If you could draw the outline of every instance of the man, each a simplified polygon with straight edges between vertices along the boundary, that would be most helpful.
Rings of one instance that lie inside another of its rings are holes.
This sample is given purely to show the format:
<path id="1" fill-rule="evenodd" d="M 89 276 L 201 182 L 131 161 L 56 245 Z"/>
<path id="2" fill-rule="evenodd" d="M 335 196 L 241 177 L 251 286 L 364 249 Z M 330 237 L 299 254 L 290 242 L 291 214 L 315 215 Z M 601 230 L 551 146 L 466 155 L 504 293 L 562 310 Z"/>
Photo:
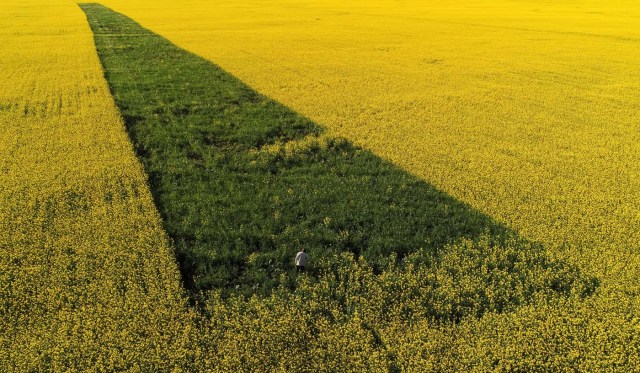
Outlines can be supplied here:
<path id="1" fill-rule="evenodd" d="M 306 253 L 304 248 L 302 248 L 300 252 L 298 252 L 295 259 L 296 269 L 297 273 L 301 273 L 305 271 L 305 268 L 306 262 L 308 258 L 308 254 Z"/>

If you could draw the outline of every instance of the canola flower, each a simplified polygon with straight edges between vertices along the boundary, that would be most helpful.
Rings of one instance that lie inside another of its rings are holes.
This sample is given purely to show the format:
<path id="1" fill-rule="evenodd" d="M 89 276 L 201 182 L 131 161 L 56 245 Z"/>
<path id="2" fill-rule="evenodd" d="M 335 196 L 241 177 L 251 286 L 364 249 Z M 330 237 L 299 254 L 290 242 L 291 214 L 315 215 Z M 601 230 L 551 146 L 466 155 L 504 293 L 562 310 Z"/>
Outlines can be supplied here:
<path id="1" fill-rule="evenodd" d="M 517 361 L 549 369 L 570 366 L 588 370 L 635 366 L 634 348 L 624 341 L 637 339 L 638 290 L 640 231 L 640 181 L 638 127 L 640 101 L 636 93 L 640 84 L 637 19 L 640 9 L 631 1 L 565 3 L 488 1 L 455 2 L 317 1 L 305 2 L 221 1 L 214 4 L 188 0 L 154 3 L 153 7 L 134 1 L 108 0 L 104 4 L 127 15 L 180 46 L 214 62 L 264 94 L 283 103 L 328 129 L 329 134 L 345 137 L 391 161 L 512 228 L 526 238 L 544 243 L 550 255 L 568 260 L 593 273 L 603 282 L 597 294 L 590 301 L 554 307 L 542 305 L 503 316 L 487 317 L 469 329 L 487 327 L 450 336 L 461 351 L 488 351 L 474 360 L 459 356 L 451 360 L 479 366 L 498 355 L 515 366 L 487 365 L 497 369 L 518 369 Z M 554 357 L 541 365 L 536 349 Z M 507 326 L 515 321 L 531 327 L 513 328 Z"/>
<path id="2" fill-rule="evenodd" d="M 588 371 L 635 367 L 633 340 L 637 339 L 638 288 L 640 231 L 638 145 L 638 90 L 640 80 L 637 19 L 640 9 L 631 1 L 540 2 L 474 1 L 461 2 L 313 1 L 309 2 L 227 1 L 208 3 L 188 0 L 157 2 L 152 7 L 140 1 L 108 0 L 104 4 L 127 15 L 184 48 L 213 61 L 252 86 L 326 127 L 329 133 L 345 137 L 395 163 L 518 231 L 524 237 L 545 243 L 550 255 L 574 262 L 603 281 L 599 292 L 590 301 L 551 306 L 542 304 L 495 317 L 486 316 L 438 334 L 450 351 L 432 360 L 425 351 L 442 351 L 425 336 L 435 332 L 425 324 L 402 330 L 414 354 L 400 354 L 410 361 L 449 370 L 462 366 L 504 370 L 573 367 Z"/>
<path id="3" fill-rule="evenodd" d="M 0 368 L 2 372 L 44 370 L 63 371 L 159 369 L 185 365 L 184 360 L 194 351 L 184 348 L 190 339 L 190 315 L 183 299 L 178 270 L 146 183 L 146 177 L 135 156 L 102 74 L 90 31 L 82 12 L 75 3 L 63 1 L 3 1 L 0 5 L 0 61 L 3 79 L 0 89 Z"/>
<path id="4" fill-rule="evenodd" d="M 640 9 L 631 1 L 565 3 L 492 1 L 449 2 L 431 1 L 364 1 L 346 2 L 323 0 L 306 2 L 220 1 L 213 3 L 186 0 L 153 2 L 109 0 L 103 4 L 129 16 L 178 45 L 216 63 L 252 86 L 326 127 L 331 134 L 343 136 L 393 162 L 514 229 L 527 238 L 545 243 L 559 253 L 593 270 L 616 286 L 626 287 L 637 273 L 637 250 L 640 244 L 640 211 L 637 202 L 640 196 L 638 128 L 640 100 L 637 94 L 640 82 L 637 19 Z"/>
<path id="5" fill-rule="evenodd" d="M 60 0 L 0 3 L 0 63 L 7 82 L 0 87 L 0 371 L 48 370 L 355 371 L 558 371 L 631 371 L 640 366 L 639 332 L 634 222 L 638 217 L 634 208 L 633 125 L 637 71 L 631 63 L 638 54 L 624 46 L 636 40 L 630 3 L 595 4 L 589 11 L 570 13 L 574 6 L 521 3 L 504 8 L 484 2 L 407 4 L 399 8 L 380 3 L 312 3 L 298 4 L 162 2 L 155 3 L 111 1 L 107 4 L 167 37 L 218 63 L 266 93 L 299 110 L 335 133 L 345 135 L 504 221 L 527 236 L 546 242 L 550 255 L 569 259 L 597 273 L 605 283 L 593 297 L 543 298 L 517 308 L 443 324 L 408 316 L 434 304 L 420 302 L 419 291 L 433 274 L 446 281 L 441 299 L 464 299 L 466 289 L 489 271 L 496 281 L 505 281 L 503 270 L 484 262 L 467 277 L 456 274 L 462 250 L 492 251 L 498 259 L 509 250 L 463 244 L 453 247 L 438 268 L 401 271 L 391 268 L 386 278 L 375 276 L 367 264 L 345 256 L 333 259 L 338 266 L 314 283 L 300 277 L 294 294 L 285 289 L 266 299 L 223 298 L 210 293 L 201 317 L 186 307 L 174 261 L 149 192 L 102 75 L 85 18 L 74 2 Z M 508 81 L 500 72 L 514 52 L 524 53 Z M 558 47 L 534 56 L 520 37 L 541 45 Z M 529 64 L 567 70 L 531 72 Z M 584 59 L 597 79 L 575 65 Z M 499 84 L 504 85 L 500 97 L 486 93 Z M 584 78 L 602 80 L 586 91 Z M 593 29 L 601 18 L 617 20 Z M 620 215 L 609 214 L 609 205 L 619 206 Z M 573 86 L 559 82 L 568 75 L 574 78 Z M 463 56 L 485 64 L 474 68 Z M 513 294 L 484 294 L 492 300 Z M 610 182 L 606 191 L 597 187 L 602 181 Z M 436 73 L 433 68 L 449 69 L 448 74 Z M 524 137 L 538 140 L 530 147 Z M 376 42 L 375 50 L 361 51 Z"/>

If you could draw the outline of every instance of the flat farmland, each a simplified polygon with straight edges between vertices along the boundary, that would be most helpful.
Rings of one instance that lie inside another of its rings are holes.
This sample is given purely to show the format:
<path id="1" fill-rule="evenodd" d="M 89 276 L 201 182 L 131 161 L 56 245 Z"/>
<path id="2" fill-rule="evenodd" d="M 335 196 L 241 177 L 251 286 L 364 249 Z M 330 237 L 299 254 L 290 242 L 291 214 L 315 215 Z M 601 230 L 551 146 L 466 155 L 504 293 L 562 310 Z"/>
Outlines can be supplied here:
<path id="1" fill-rule="evenodd" d="M 179 281 L 179 272 L 148 188 L 146 175 L 136 157 L 102 73 L 90 29 L 77 5 L 69 2 L 7 2 L 0 4 L 1 75 L 0 98 L 0 283 L 0 371 L 53 370 L 130 369 L 133 363 L 150 367 L 184 366 L 184 349 L 174 350 L 188 340 L 190 319 Z"/>
<path id="2" fill-rule="evenodd" d="M 640 364 L 640 304 L 638 300 L 640 268 L 640 7 L 632 1 L 353 1 L 178 1 L 106 0 L 99 4 L 58 0 L 0 3 L 0 231 L 0 371 L 547 371 L 635 371 Z M 306 273 L 298 275 L 292 258 L 303 247 L 310 254 Z"/>
<path id="3" fill-rule="evenodd" d="M 193 1 L 154 2 L 153 8 L 144 3 L 108 1 L 104 4 L 128 15 L 182 47 L 212 61 L 258 90 L 325 126 L 329 132 L 350 139 L 513 228 L 525 236 L 564 251 L 567 246 L 583 251 L 576 259 L 616 281 L 640 243 L 638 200 L 640 196 L 639 133 L 640 98 L 636 94 L 640 85 L 638 20 L 640 9 L 631 2 L 579 2 L 497 1 L 446 2 L 442 1 L 357 2 L 216 2 L 215 6 Z"/>

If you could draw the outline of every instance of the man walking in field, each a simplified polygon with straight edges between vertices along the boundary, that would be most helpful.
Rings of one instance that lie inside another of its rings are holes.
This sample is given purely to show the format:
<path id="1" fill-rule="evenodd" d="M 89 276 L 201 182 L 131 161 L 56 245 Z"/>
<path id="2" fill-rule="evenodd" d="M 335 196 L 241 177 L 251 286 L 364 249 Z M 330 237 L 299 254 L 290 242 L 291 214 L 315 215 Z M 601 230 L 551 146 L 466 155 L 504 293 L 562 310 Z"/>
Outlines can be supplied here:
<path id="1" fill-rule="evenodd" d="M 296 269 L 297 273 L 301 273 L 305 271 L 305 268 L 306 262 L 308 258 L 308 254 L 306 253 L 304 248 L 302 248 L 297 254 L 295 259 Z"/>

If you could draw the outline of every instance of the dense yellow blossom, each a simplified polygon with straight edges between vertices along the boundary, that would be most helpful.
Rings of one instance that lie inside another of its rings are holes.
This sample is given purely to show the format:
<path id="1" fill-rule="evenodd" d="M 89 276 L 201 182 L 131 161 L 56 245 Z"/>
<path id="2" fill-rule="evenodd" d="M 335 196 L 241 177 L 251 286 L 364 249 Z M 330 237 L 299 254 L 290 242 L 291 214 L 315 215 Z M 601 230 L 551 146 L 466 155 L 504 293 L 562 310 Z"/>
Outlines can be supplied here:
<path id="1" fill-rule="evenodd" d="M 511 227 L 524 236 L 542 242 L 588 266 L 609 281 L 626 283 L 637 275 L 636 253 L 640 243 L 640 168 L 639 115 L 640 63 L 640 9 L 634 1 L 543 2 L 539 1 L 342 1 L 328 0 L 306 1 L 153 1 L 107 0 L 103 4 L 128 16 L 184 48 L 209 59 L 263 93 L 278 100 L 329 129 L 332 134 L 344 136 L 394 162 Z"/>
<path id="2" fill-rule="evenodd" d="M 4 1 L 0 3 L 0 67 L 2 78 L 0 93 L 0 371 L 122 369 L 180 366 L 193 351 L 181 348 L 189 341 L 188 314 L 180 288 L 179 273 L 146 184 L 146 177 L 135 156 L 102 74 L 86 19 L 75 3 L 60 1 L 40 2 Z"/>
<path id="3" fill-rule="evenodd" d="M 497 219 L 528 238 L 546 243 L 550 255 L 573 261 L 604 281 L 593 298 L 541 299 L 508 312 L 465 318 L 457 324 L 439 324 L 427 319 L 404 323 L 379 311 L 390 294 L 363 263 L 352 263 L 313 284 L 301 279 L 295 292 L 280 291 L 268 299 L 221 299 L 213 294 L 202 308 L 206 317 L 197 316 L 185 305 L 177 268 L 146 184 L 146 178 L 134 154 L 102 74 L 85 16 L 73 1 L 0 1 L 0 252 L 0 370 L 174 370 L 387 371 L 392 370 L 485 371 L 632 370 L 640 365 L 638 279 L 640 168 L 639 164 L 640 50 L 639 7 L 632 1 L 539 2 L 535 1 L 306 1 L 302 2 L 161 0 L 108 0 L 104 3 L 184 47 L 213 61 L 255 87 L 325 126 L 330 134 L 344 136 L 390 160 Z M 397 273 L 400 289 L 420 288 L 420 271 Z M 407 299 L 391 315 L 422 306 Z M 349 286 L 368 286 L 368 297 L 356 297 Z M 321 296 L 327 290 L 345 298 L 343 305 Z"/>
<path id="4" fill-rule="evenodd" d="M 209 59 L 256 88 L 326 127 L 330 134 L 347 137 L 511 227 L 529 239 L 544 242 L 552 255 L 567 259 L 596 274 L 603 281 L 599 293 L 588 302 L 552 308 L 543 305 L 504 316 L 486 317 L 465 332 L 447 330 L 439 343 L 431 340 L 432 329 L 417 326 L 406 336 L 414 345 L 423 333 L 423 352 L 450 338 L 459 350 L 428 359 L 424 354 L 403 355 L 412 363 L 434 364 L 444 369 L 502 359 L 522 365 L 485 367 L 510 370 L 535 365 L 544 370 L 573 365 L 587 370 L 631 366 L 628 338 L 637 338 L 638 293 L 640 228 L 640 113 L 640 48 L 640 6 L 629 0 L 565 2 L 521 1 L 333 1 L 155 1 L 106 0 L 105 5 L 123 13 L 184 48 Z M 534 351 L 547 351 L 551 357 L 545 364 L 536 359 Z"/>

